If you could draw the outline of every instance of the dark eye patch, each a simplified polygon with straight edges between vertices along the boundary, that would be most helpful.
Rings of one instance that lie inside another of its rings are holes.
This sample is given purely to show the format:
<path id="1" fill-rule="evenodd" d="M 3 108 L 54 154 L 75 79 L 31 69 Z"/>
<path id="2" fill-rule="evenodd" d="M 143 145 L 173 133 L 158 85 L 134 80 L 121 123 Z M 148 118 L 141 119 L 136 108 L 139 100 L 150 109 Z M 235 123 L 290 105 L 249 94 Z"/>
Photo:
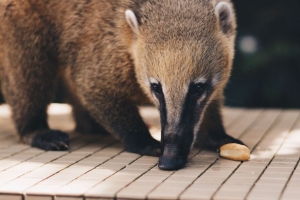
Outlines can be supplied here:
<path id="1" fill-rule="evenodd" d="M 151 83 L 151 90 L 157 95 L 161 95 L 162 93 L 162 89 L 161 84 L 153 83 Z"/>
<path id="2" fill-rule="evenodd" d="M 196 97 L 201 97 L 206 91 L 207 93 L 207 91 L 209 87 L 209 83 L 205 82 L 207 83 L 191 83 L 189 87 L 189 94 Z"/>
<path id="3" fill-rule="evenodd" d="M 164 132 L 164 127 L 166 126 L 167 122 L 167 115 L 166 104 L 163 92 L 162 87 L 160 83 L 150 83 L 150 88 L 153 93 L 156 97 L 159 102 L 159 107 L 161 124 L 162 128 L 162 132 Z M 164 138 L 162 136 L 162 144 Z"/>
<path id="4" fill-rule="evenodd" d="M 207 88 L 207 84 L 205 83 L 195 83 L 197 84 L 192 84 L 191 88 L 193 93 L 195 94 L 193 95 L 202 95 L 205 91 Z"/>

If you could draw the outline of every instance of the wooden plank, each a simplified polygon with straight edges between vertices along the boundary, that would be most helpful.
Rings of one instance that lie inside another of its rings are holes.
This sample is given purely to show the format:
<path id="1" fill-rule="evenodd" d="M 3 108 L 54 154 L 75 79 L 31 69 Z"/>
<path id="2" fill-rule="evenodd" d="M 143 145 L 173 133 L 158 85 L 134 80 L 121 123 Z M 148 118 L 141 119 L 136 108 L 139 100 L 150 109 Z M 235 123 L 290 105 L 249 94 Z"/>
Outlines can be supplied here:
<path id="1" fill-rule="evenodd" d="M 229 134 L 239 138 L 246 143 L 252 151 L 251 160 L 243 163 L 219 158 L 218 153 L 202 150 L 193 149 L 188 162 L 186 168 L 175 171 L 163 171 L 158 169 L 156 165 L 158 158 L 145 156 L 123 152 L 123 147 L 112 138 L 104 140 L 94 136 L 88 137 L 71 134 L 72 140 L 70 152 L 47 152 L 29 147 L 18 143 L 11 119 L 9 118 L 10 112 L 7 106 L 0 106 L 0 199 L 33 200 L 37 199 L 46 200 L 58 199 L 65 200 L 132 199 L 202 199 L 227 200 L 248 199 L 252 200 L 265 199 L 299 199 L 300 169 L 299 163 L 300 151 L 300 129 L 299 110 L 273 110 L 229 108 L 224 109 L 224 123 Z M 55 104 L 50 106 L 50 126 L 67 131 L 75 127 L 70 114 L 71 108 L 68 106 Z M 149 107 L 139 109 L 145 119 L 146 123 L 155 128 L 151 131 L 160 137 L 159 113 L 154 109 Z"/>
<path id="2" fill-rule="evenodd" d="M 15 195 L 1 194 L 0 192 L 0 200 L 23 200 L 23 197 L 20 195 Z"/>
<path id="3" fill-rule="evenodd" d="M 245 109 L 239 108 L 230 108 L 226 107 L 222 110 L 223 116 L 223 123 L 225 127 L 227 127 L 233 122 L 239 118 L 237 117 L 241 117 L 245 111 Z"/>
<path id="4" fill-rule="evenodd" d="M 94 155 L 96 159 L 101 155 L 106 156 L 111 152 L 117 154 L 123 150 L 118 148 L 119 144 L 109 145 L 115 141 L 107 138 L 106 140 L 102 140 L 103 143 L 96 142 L 85 145 L 78 149 L 72 152 L 60 157 L 50 164 L 55 164 L 51 168 L 55 168 L 50 174 L 42 173 L 44 167 L 47 171 L 47 165 L 45 165 L 41 168 L 39 168 L 39 172 L 43 179 L 36 184 L 30 185 L 26 191 L 23 192 L 29 195 L 56 195 L 57 193 L 56 191 L 68 184 L 77 178 L 81 176 L 112 157 L 109 156 L 102 159 L 97 160 L 97 164 L 92 163 L 88 163 L 84 165 L 80 164 L 86 162 L 84 161 Z M 31 176 L 36 176 L 35 171 L 33 171 Z M 96 143 L 97 148 L 94 148 Z M 113 149 L 110 151 L 108 150 Z"/>
<path id="5" fill-rule="evenodd" d="M 179 199 L 211 199 L 214 194 L 222 184 L 232 173 L 240 163 L 240 162 L 231 161 L 223 159 L 218 159 L 218 154 L 213 154 L 208 152 L 203 154 L 201 151 L 198 155 L 209 156 L 214 156 L 214 161 L 210 163 L 200 176 L 196 177 L 197 178 L 189 187 L 184 190 L 183 189 L 179 195 Z M 256 124 L 256 119 L 262 114 L 262 110 L 258 109 L 259 110 L 244 110 L 242 115 L 234 119 L 236 119 L 232 124 L 231 122 L 227 129 L 228 133 L 229 133 L 235 137 L 241 136 L 247 129 L 251 128 L 253 124 Z"/>
<path id="6" fill-rule="evenodd" d="M 253 145 L 252 148 L 260 141 L 260 143 L 254 151 L 252 155 L 253 159 L 248 162 L 242 164 L 236 169 L 234 174 L 226 181 L 213 197 L 215 199 L 230 199 L 231 195 L 227 191 L 234 190 L 237 186 L 242 185 L 243 188 L 239 190 L 238 196 L 234 196 L 237 198 L 243 199 L 246 197 L 250 190 L 257 190 L 252 188 L 255 183 L 258 184 L 257 180 L 261 177 L 261 173 L 264 171 L 266 166 L 275 154 L 279 146 L 282 142 L 278 141 L 277 146 L 273 144 L 271 149 L 264 145 L 265 141 L 269 141 L 269 137 L 274 134 L 273 130 L 281 130 L 283 126 L 285 130 L 291 128 L 298 116 L 298 112 L 296 115 L 291 113 L 288 114 L 284 113 L 281 114 L 279 123 L 275 123 L 279 113 L 279 112 L 269 110 L 271 111 L 265 113 L 256 125 L 247 132 L 247 134 L 243 134 L 244 138 L 250 138 L 250 135 L 254 135 L 255 137 L 250 139 Z M 269 175 L 268 177 L 260 179 L 261 184 L 276 183 L 280 184 L 283 179 L 272 180 Z M 246 173 L 246 174 L 250 173 L 254 175 L 251 179 L 248 179 L 246 183 L 243 179 L 239 179 L 239 177 Z M 256 157 L 263 158 L 265 159 L 265 163 L 262 165 L 255 165 Z M 258 198 L 265 197 L 265 194 L 261 194 L 261 192 L 257 192 L 247 198 Z M 270 173 L 273 169 L 270 167 Z M 272 195 L 278 195 L 274 192 Z M 250 166 L 253 161 L 254 165 Z M 261 186 L 260 186 L 260 188 L 266 188 Z M 273 199 L 273 196 L 269 197 Z M 258 152 L 259 156 L 256 155 Z M 272 168 L 275 169 L 280 169 L 278 168 Z"/>

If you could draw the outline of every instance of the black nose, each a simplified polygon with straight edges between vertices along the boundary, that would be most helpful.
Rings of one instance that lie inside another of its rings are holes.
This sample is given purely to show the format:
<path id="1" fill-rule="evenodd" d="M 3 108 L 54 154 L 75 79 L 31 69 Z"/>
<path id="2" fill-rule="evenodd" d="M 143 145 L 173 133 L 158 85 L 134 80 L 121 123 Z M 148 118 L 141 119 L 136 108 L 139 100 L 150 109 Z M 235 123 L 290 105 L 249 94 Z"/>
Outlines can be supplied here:
<path id="1" fill-rule="evenodd" d="M 176 170 L 181 168 L 184 167 L 186 160 L 185 158 L 177 156 L 175 157 L 164 156 L 164 155 L 159 158 L 158 167 L 163 170 Z"/>
<path id="2" fill-rule="evenodd" d="M 165 144 L 163 150 L 163 155 L 159 158 L 158 167 L 163 170 L 176 170 L 181 168 L 184 167 L 185 164 L 187 159 L 188 153 L 189 152 L 184 151 L 184 148 L 179 148 L 181 147 L 177 144 L 173 144 Z"/>

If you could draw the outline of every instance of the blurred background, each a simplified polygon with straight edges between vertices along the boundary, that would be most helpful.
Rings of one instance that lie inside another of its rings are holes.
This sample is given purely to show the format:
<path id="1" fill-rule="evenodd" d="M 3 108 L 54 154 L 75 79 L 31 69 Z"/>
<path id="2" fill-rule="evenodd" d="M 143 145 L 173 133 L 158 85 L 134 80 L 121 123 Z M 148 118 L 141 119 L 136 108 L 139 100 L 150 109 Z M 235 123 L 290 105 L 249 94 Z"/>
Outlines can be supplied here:
<path id="1" fill-rule="evenodd" d="M 293 108 L 300 108 L 300 10 L 300 0 L 289 0 L 285 1 L 279 0 L 253 0 L 249 1 L 233 0 L 236 9 L 238 22 L 238 34 L 236 42 L 236 57 L 231 78 L 225 92 L 226 98 L 226 105 L 234 106 L 253 107 L 270 107 Z"/>
<path id="2" fill-rule="evenodd" d="M 225 92 L 226 98 L 226 105 L 238 107 L 262 107 L 285 108 L 300 108 L 300 9 L 300 0 L 253 0 L 249 1 L 237 0 L 233 0 L 236 9 L 238 22 L 238 34 L 236 42 L 236 55 L 232 75 Z M 62 101 L 62 95 L 63 91 L 59 90 L 55 99 L 56 103 Z M 3 100 L 0 93 L 0 101 Z"/>

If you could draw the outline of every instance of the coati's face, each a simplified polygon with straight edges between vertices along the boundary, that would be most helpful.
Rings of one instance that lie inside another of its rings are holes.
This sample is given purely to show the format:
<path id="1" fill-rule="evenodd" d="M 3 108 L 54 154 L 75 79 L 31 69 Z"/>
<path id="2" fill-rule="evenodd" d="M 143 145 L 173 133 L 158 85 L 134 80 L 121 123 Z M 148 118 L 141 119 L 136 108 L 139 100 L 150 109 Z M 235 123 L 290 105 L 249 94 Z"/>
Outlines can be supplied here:
<path id="1" fill-rule="evenodd" d="M 130 49 L 135 62 L 137 77 L 140 84 L 160 110 L 162 133 L 162 146 L 163 154 L 159 161 L 159 168 L 164 169 L 177 169 L 184 165 L 198 133 L 201 127 L 201 122 L 207 105 L 214 99 L 219 98 L 222 90 L 229 77 L 232 64 L 235 32 L 235 20 L 232 6 L 228 1 L 218 2 L 207 0 L 203 1 L 195 0 L 179 1 L 147 1 L 137 10 L 126 10 L 126 19 L 132 31 L 132 44 Z"/>

